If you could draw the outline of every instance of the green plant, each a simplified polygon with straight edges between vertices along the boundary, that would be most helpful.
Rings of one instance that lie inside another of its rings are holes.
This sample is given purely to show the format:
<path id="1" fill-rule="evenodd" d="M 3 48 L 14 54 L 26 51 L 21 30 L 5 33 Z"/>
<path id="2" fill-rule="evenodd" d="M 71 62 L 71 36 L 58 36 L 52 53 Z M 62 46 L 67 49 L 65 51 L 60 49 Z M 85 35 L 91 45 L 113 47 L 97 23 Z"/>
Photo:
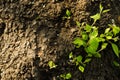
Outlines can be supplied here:
<path id="1" fill-rule="evenodd" d="M 50 61 L 49 60 L 48 65 L 50 69 L 55 68 L 58 66 L 52 61 Z"/>
<path id="2" fill-rule="evenodd" d="M 99 33 L 99 27 L 95 26 L 93 26 L 96 22 L 96 21 L 100 19 L 102 14 L 109 11 L 109 9 L 105 10 L 103 10 L 103 8 L 101 4 L 100 3 L 99 9 L 100 7 L 100 12 L 90 17 L 94 20 L 92 25 L 87 24 L 83 23 L 82 24 L 77 21 L 76 22 L 77 26 L 79 27 L 80 37 L 76 37 L 73 42 L 73 44 L 77 47 L 75 48 L 79 48 L 83 47 L 85 52 L 87 53 L 87 55 L 85 61 L 82 62 L 82 56 L 78 56 L 74 58 L 72 57 L 72 55 L 70 52 L 69 58 L 72 58 L 73 58 L 73 61 L 74 62 L 78 64 L 80 66 L 78 67 L 81 72 L 84 72 L 84 68 L 86 63 L 84 62 L 90 62 L 92 58 L 92 56 L 100 58 L 101 56 L 100 52 L 107 48 L 108 45 L 112 45 L 111 46 L 116 56 L 119 58 L 119 54 L 120 52 L 119 47 L 114 43 L 117 42 L 119 39 L 120 27 L 116 26 L 118 25 L 113 24 L 109 24 L 108 26 L 103 33 Z"/>
<path id="3" fill-rule="evenodd" d="M 84 61 L 83 58 L 81 55 L 75 56 L 74 56 L 72 51 L 69 55 L 69 58 L 71 63 L 75 63 L 75 64 L 82 73 L 83 73 L 85 69 L 86 63 L 89 63 L 91 60 L 91 58 L 86 58 Z"/>
<path id="4" fill-rule="evenodd" d="M 60 77 L 64 79 L 64 80 L 69 79 L 72 77 L 71 73 L 66 73 L 68 74 L 61 74 Z"/>
<path id="5" fill-rule="evenodd" d="M 93 25 L 97 22 L 96 21 L 100 19 L 102 14 L 107 12 L 111 10 L 109 9 L 107 9 L 103 10 L 103 7 L 101 3 L 99 6 L 99 13 L 96 14 L 92 16 L 90 16 L 93 20 L 94 18 L 94 21 L 92 25 Z"/>
<path id="6" fill-rule="evenodd" d="M 70 19 L 71 15 L 71 13 L 67 8 L 65 16 L 64 15 L 63 19 Z"/>

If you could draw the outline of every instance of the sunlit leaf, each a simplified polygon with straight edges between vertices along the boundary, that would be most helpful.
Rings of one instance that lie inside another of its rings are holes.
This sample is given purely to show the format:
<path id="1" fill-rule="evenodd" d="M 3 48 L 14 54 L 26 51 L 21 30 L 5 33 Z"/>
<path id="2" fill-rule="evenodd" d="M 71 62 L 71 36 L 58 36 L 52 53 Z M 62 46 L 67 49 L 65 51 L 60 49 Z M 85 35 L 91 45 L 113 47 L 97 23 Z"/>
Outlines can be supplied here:
<path id="1" fill-rule="evenodd" d="M 85 28 L 86 32 L 90 32 L 92 28 L 91 27 L 90 25 L 86 24 Z"/>
<path id="2" fill-rule="evenodd" d="M 118 37 L 112 38 L 114 41 L 115 42 L 119 40 L 119 37 L 117 36 Z"/>
<path id="3" fill-rule="evenodd" d="M 73 58 L 73 54 L 72 51 L 69 55 L 69 59 L 72 58 Z"/>
<path id="4" fill-rule="evenodd" d="M 102 37 L 106 37 L 105 36 L 104 34 L 100 34 L 101 39 Z"/>
<path id="5" fill-rule="evenodd" d="M 84 40 L 88 40 L 88 34 L 84 32 L 83 34 L 82 32 L 82 39 Z"/>
<path id="6" fill-rule="evenodd" d="M 89 63 L 91 60 L 91 58 L 86 58 L 88 59 L 85 59 L 84 63 Z"/>
<path id="7" fill-rule="evenodd" d="M 76 46 L 76 48 L 78 48 L 83 45 L 83 47 L 86 43 L 86 42 L 78 37 L 79 38 L 75 38 L 75 41 L 74 39 L 73 44 L 77 45 Z"/>
<path id="8" fill-rule="evenodd" d="M 84 67 L 83 66 L 79 66 L 78 69 L 82 72 L 84 72 Z"/>
<path id="9" fill-rule="evenodd" d="M 113 43 L 111 43 L 112 48 L 116 56 L 119 57 L 119 50 L 117 45 Z"/>
<path id="10" fill-rule="evenodd" d="M 67 73 L 65 77 L 67 77 L 64 79 L 69 79 L 73 76 L 69 73 Z"/>
<path id="11" fill-rule="evenodd" d="M 94 30 L 92 30 L 94 31 L 89 34 L 89 38 L 92 39 L 98 36 L 98 30 L 96 29 Z"/>
<path id="12" fill-rule="evenodd" d="M 94 57 L 101 58 L 101 54 L 97 52 L 93 55 L 96 56 Z"/>
<path id="13" fill-rule="evenodd" d="M 71 13 L 67 8 L 66 13 L 67 17 L 70 17 L 71 15 Z"/>
<path id="14" fill-rule="evenodd" d="M 110 28 L 106 28 L 105 30 L 105 34 L 109 32 L 110 30 Z"/>
<path id="15" fill-rule="evenodd" d="M 110 9 L 106 9 L 105 11 L 104 9 L 102 13 L 106 13 L 110 11 Z"/>
<path id="16" fill-rule="evenodd" d="M 100 14 L 98 13 L 92 16 L 90 16 L 93 20 L 94 18 L 94 22 L 95 22 L 101 18 Z"/>
<path id="17" fill-rule="evenodd" d="M 105 49 L 107 47 L 108 43 L 103 43 L 101 47 L 101 50 Z"/>
<path id="18" fill-rule="evenodd" d="M 80 62 L 78 63 L 82 62 L 82 56 L 80 55 L 76 57 L 77 62 Z"/>
<path id="19" fill-rule="evenodd" d="M 54 61 L 50 61 L 49 60 L 48 65 L 50 68 L 50 69 L 55 68 L 58 66 L 54 64 L 56 63 L 52 62 Z"/>
<path id="20" fill-rule="evenodd" d="M 117 34 L 120 32 L 120 28 L 116 26 L 113 26 L 113 32 L 116 37 L 116 33 Z"/>
<path id="21" fill-rule="evenodd" d="M 89 41 L 89 45 L 86 49 L 85 47 L 85 50 L 87 53 L 92 53 L 92 54 L 96 53 L 97 49 L 98 49 L 99 43 L 97 38 L 94 38 Z"/>
<path id="22" fill-rule="evenodd" d="M 106 39 L 110 40 L 111 38 L 112 40 L 112 36 L 106 36 Z"/>
<path id="23" fill-rule="evenodd" d="M 103 8 L 102 4 L 100 3 L 99 7 L 100 11 L 100 14 L 102 12 Z"/>
<path id="24" fill-rule="evenodd" d="M 105 39 L 101 37 L 98 37 L 98 42 L 105 42 Z"/>

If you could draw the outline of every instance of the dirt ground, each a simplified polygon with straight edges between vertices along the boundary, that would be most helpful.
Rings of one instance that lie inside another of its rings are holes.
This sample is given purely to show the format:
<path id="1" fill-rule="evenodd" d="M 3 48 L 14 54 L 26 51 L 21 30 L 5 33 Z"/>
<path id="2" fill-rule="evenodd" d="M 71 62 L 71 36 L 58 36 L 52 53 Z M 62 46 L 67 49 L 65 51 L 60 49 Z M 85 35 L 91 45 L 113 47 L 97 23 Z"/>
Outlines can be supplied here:
<path id="1" fill-rule="evenodd" d="M 114 19 L 116 24 L 120 26 L 120 21 L 118 18 L 120 15 L 120 0 L 0 0 L 0 80 L 64 80 L 59 77 L 60 74 L 69 72 L 73 75 L 72 76 L 71 80 L 119 80 L 120 78 L 120 69 L 115 67 L 111 64 L 113 62 L 112 61 L 116 60 L 120 63 L 120 59 L 117 59 L 116 57 L 110 48 L 102 52 L 102 58 L 98 59 L 99 58 L 93 58 L 92 60 L 87 66 L 84 73 L 81 73 L 75 66 L 68 64 L 68 56 L 71 51 L 73 51 L 77 56 L 78 52 L 78 51 L 72 43 L 73 39 L 77 36 L 79 35 L 78 28 L 75 23 L 75 21 L 84 22 L 91 24 L 92 20 L 90 16 L 98 12 L 99 10 L 99 6 L 100 2 L 103 5 L 104 9 L 110 9 L 110 12 L 109 12 L 104 15 L 102 15 L 102 18 L 94 25 L 99 26 L 100 26 L 100 31 L 104 30 L 107 25 L 112 22 L 112 19 Z M 54 61 L 58 66 L 54 69 L 49 69 L 47 62 L 51 60 Z M 71 11 L 72 15 L 71 15 L 70 19 L 63 19 L 64 16 L 67 9 Z"/>

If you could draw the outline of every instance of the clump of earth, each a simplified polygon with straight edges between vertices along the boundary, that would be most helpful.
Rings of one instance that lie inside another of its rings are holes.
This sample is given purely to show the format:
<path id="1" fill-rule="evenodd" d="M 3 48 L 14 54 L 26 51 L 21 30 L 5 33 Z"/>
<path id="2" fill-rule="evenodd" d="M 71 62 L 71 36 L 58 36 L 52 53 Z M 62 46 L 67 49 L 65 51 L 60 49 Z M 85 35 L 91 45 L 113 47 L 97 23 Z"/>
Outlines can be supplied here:
<path id="1" fill-rule="evenodd" d="M 120 60 L 116 58 L 110 47 L 106 50 L 102 52 L 102 56 L 99 60 L 99 58 L 93 58 L 91 62 L 86 66 L 85 71 L 84 73 L 80 72 L 76 67 L 70 64 L 68 64 L 68 56 L 71 51 L 72 51 L 77 55 L 82 53 L 78 52 L 82 50 L 76 49 L 72 42 L 73 42 L 74 38 L 78 36 L 79 36 L 79 29 L 76 25 L 75 21 L 79 21 L 80 23 L 85 22 L 92 25 L 93 20 L 89 17 L 99 12 L 99 6 L 100 2 L 103 5 L 104 9 L 110 9 L 109 13 L 105 13 L 102 17 L 95 25 L 100 27 L 100 31 L 104 30 L 107 25 L 111 23 L 114 18 L 116 25 L 120 26 L 120 21 L 118 18 L 120 15 L 120 1 L 118 0 L 0 0 L 0 80 L 64 80 L 58 75 L 70 72 L 72 76 L 71 80 L 119 80 L 120 78 L 120 69 L 115 67 L 111 64 L 113 60 L 118 60 L 116 61 L 120 62 Z M 54 69 L 50 69 L 48 65 L 48 61 L 53 61 L 58 66 Z M 70 19 L 65 19 L 64 17 L 66 14 L 66 10 L 69 10 L 71 13 Z M 81 54 L 84 56 L 86 54 Z M 119 43 L 117 44 L 120 44 L 120 40 Z"/>

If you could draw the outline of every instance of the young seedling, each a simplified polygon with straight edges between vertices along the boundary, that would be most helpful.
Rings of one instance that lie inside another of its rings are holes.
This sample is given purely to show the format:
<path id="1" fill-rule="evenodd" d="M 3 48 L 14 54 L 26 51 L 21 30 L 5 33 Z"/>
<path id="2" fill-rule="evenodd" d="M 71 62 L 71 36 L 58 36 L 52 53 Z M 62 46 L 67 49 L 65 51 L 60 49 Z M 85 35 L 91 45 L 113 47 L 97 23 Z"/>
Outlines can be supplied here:
<path id="1" fill-rule="evenodd" d="M 71 13 L 67 8 L 65 16 L 64 15 L 63 19 L 70 19 L 71 15 Z"/>
<path id="2" fill-rule="evenodd" d="M 94 21 L 92 25 L 93 26 L 96 22 L 96 21 L 100 19 L 102 14 L 107 12 L 111 10 L 109 9 L 103 10 L 103 7 L 101 3 L 100 2 L 99 9 L 99 13 L 94 14 L 96 15 L 90 16 Z"/>

